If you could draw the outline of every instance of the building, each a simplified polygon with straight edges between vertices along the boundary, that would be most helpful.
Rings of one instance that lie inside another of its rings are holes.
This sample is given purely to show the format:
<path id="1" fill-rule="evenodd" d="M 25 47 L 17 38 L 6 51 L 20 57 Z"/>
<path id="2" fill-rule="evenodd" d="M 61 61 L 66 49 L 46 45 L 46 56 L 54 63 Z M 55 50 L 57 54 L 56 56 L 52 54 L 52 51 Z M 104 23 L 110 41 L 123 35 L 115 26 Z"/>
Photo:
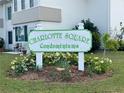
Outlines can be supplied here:
<path id="1" fill-rule="evenodd" d="M 11 49 L 13 50 L 17 43 L 19 43 L 27 49 L 29 47 L 27 46 L 28 40 L 28 33 L 33 29 L 40 25 L 42 29 L 71 29 L 83 19 L 91 18 L 89 19 L 95 23 L 95 24 L 99 29 L 101 33 L 107 32 L 108 31 L 112 31 L 116 28 L 119 28 L 120 22 L 123 22 L 124 18 L 123 19 L 124 13 L 123 7 L 124 5 L 124 1 L 122 0 L 0 0 L 0 37 L 3 37 L 5 41 L 5 46 L 7 49 Z"/>

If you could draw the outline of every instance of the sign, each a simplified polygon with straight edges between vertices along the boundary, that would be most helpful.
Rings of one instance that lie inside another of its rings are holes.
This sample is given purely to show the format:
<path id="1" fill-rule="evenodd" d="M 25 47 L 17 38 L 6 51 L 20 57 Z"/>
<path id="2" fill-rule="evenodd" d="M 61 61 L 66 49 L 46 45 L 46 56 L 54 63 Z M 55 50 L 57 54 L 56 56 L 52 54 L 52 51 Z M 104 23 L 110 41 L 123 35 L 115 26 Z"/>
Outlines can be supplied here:
<path id="1" fill-rule="evenodd" d="M 90 42 L 92 42 L 91 33 L 89 31 L 85 30 L 81 30 L 77 31 L 79 30 L 61 31 L 46 31 L 42 30 L 40 31 L 32 31 L 29 35 L 29 46 L 32 51 L 39 52 L 58 52 L 56 51 L 61 52 L 86 52 L 90 50 L 91 48 L 92 43 Z"/>
<path id="2" fill-rule="evenodd" d="M 87 30 L 35 30 L 31 32 L 30 31 L 29 38 L 29 46 L 30 50 L 35 52 L 37 53 L 37 57 L 35 57 L 39 60 L 37 60 L 38 66 L 40 65 L 39 61 L 42 61 L 42 57 L 40 60 L 41 53 L 44 52 L 79 52 L 79 70 L 84 70 L 84 63 L 81 61 L 84 61 L 84 52 L 88 52 L 91 49 L 92 45 L 92 37 L 91 33 Z M 42 66 L 39 67 L 42 68 Z"/>

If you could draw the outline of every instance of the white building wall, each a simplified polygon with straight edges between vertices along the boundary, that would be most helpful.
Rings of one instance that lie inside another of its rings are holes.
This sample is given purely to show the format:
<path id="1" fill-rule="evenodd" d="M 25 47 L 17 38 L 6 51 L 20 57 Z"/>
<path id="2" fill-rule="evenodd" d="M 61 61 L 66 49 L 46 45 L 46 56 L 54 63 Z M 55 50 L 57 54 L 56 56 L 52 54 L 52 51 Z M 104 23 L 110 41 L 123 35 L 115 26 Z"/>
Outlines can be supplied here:
<path id="1" fill-rule="evenodd" d="M 0 6 L 0 18 L 3 18 L 3 6 Z"/>
<path id="2" fill-rule="evenodd" d="M 116 35 L 116 31 L 117 33 L 120 29 L 120 22 L 123 22 L 124 25 L 124 0 L 111 0 L 110 5 L 111 9 L 110 10 L 110 21 L 111 31 L 115 33 Z"/>
<path id="3" fill-rule="evenodd" d="M 77 0 L 79 1 L 75 0 L 33 0 L 35 1 L 34 5 L 36 6 L 34 7 L 39 6 L 43 6 L 55 8 L 58 8 L 62 10 L 62 21 L 61 23 L 51 22 L 33 22 L 26 24 L 30 27 L 28 28 L 31 28 L 35 27 L 36 24 L 41 24 L 43 29 L 71 29 L 76 25 L 83 19 L 87 18 L 86 15 L 86 8 L 87 0 Z M 18 9 L 17 7 L 18 11 L 17 12 L 21 11 L 21 0 L 18 0 Z M 29 0 L 26 0 L 26 9 L 27 9 L 31 8 L 29 6 Z M 22 25 L 26 25 L 24 24 L 19 24 Z M 14 26 L 16 26 L 15 24 Z"/>
<path id="4" fill-rule="evenodd" d="M 21 0 L 17 0 L 17 11 L 16 12 L 22 11 L 21 6 Z M 29 4 L 30 6 L 29 1 L 31 0 L 25 0 L 25 9 L 23 10 L 28 9 L 30 8 Z M 43 1 L 41 0 L 34 0 L 34 7 L 35 7 L 39 5 L 40 5 L 40 1 Z M 14 2 L 13 0 L 13 6 L 14 4 Z M 14 10 L 14 6 L 13 7 L 13 10 Z M 14 12 L 15 12 L 15 11 L 12 11 Z"/>
<path id="5" fill-rule="evenodd" d="M 87 17 L 90 18 L 91 21 L 94 22 L 97 27 L 98 27 L 100 32 L 103 33 L 108 31 L 109 29 L 109 0 L 87 0 Z"/>
<path id="6" fill-rule="evenodd" d="M 8 49 L 12 49 L 13 47 L 13 45 L 8 44 L 8 32 L 11 31 L 13 32 L 11 33 L 14 33 L 13 28 L 12 21 L 10 20 L 8 20 L 7 8 L 10 7 L 12 7 L 12 3 L 7 3 L 9 4 L 5 4 L 3 8 L 4 8 L 4 22 L 5 28 L 4 26 L 5 31 L 5 35 L 6 39 L 5 38 L 6 42 L 6 48 Z M 15 38 L 15 37 L 13 34 L 13 42 Z"/>
<path id="7" fill-rule="evenodd" d="M 39 0 L 40 2 L 39 4 L 42 6 L 57 8 L 61 9 L 62 11 L 62 21 L 61 23 L 49 22 L 41 22 L 41 24 L 44 30 L 45 29 L 71 29 L 81 21 L 81 20 L 86 18 L 86 6 L 87 6 L 86 4 L 87 0 Z"/>
<path id="8" fill-rule="evenodd" d="M 4 38 L 5 40 L 4 32 L 3 28 L 0 28 L 0 37 Z"/>
<path id="9" fill-rule="evenodd" d="M 99 29 L 101 33 L 103 33 L 109 31 L 109 26 L 110 28 L 109 21 L 109 0 L 35 0 L 35 6 L 40 6 L 38 5 L 49 7 L 57 8 L 62 9 L 62 21 L 61 23 L 49 22 L 41 22 L 41 24 L 44 30 L 45 29 L 71 29 L 83 19 L 85 19 L 90 18 L 92 22 L 96 23 L 95 24 Z M 21 11 L 21 0 L 18 0 L 18 11 Z M 29 9 L 29 0 L 26 0 L 26 9 Z"/>
<path id="10" fill-rule="evenodd" d="M 5 40 L 4 33 L 4 29 L 2 28 L 0 28 L 0 37 L 4 38 Z M 4 19 L 3 18 L 3 6 L 0 6 L 0 18 Z"/>

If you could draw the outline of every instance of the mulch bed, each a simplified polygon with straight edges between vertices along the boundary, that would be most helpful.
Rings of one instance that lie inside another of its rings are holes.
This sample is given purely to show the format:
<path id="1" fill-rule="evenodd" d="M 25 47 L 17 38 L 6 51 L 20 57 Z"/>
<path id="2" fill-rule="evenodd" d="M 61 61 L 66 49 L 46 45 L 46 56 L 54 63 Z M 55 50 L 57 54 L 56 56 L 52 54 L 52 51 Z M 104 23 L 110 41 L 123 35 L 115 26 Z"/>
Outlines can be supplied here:
<path id="1" fill-rule="evenodd" d="M 54 67 L 49 66 L 47 67 L 43 67 L 45 68 L 41 71 L 29 71 L 17 77 L 13 77 L 14 79 L 25 80 L 41 80 L 47 82 L 68 82 L 72 83 L 84 81 L 87 82 L 94 80 L 103 80 L 109 77 L 112 77 L 113 74 L 112 71 L 107 72 L 103 74 L 98 74 L 100 75 L 96 74 L 93 74 L 92 77 L 88 75 L 89 74 L 85 71 L 86 72 L 79 71 L 77 66 L 72 66 L 70 70 L 69 69 L 70 77 L 71 78 L 69 78 L 65 80 L 64 81 L 61 77 L 61 74 L 63 70 L 59 70 Z"/>

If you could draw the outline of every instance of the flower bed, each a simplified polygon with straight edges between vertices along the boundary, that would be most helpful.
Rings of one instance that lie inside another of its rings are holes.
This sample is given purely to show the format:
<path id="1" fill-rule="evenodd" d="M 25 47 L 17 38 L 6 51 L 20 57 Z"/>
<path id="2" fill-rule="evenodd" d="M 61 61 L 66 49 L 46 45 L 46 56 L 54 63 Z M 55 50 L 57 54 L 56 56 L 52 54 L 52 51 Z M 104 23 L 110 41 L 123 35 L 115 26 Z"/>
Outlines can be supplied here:
<path id="1" fill-rule="evenodd" d="M 57 81 L 62 82 L 60 81 L 73 82 L 84 81 L 89 79 L 90 76 L 90 79 L 102 79 L 112 75 L 111 65 L 113 61 L 108 58 L 102 58 L 96 57 L 92 55 L 88 56 L 85 57 L 85 71 L 83 72 L 78 70 L 77 63 L 78 65 L 77 58 L 78 58 L 77 53 L 45 53 L 44 56 L 44 67 L 41 72 L 36 69 L 35 59 L 36 59 L 34 54 L 26 56 L 26 57 L 22 55 L 19 57 L 14 59 L 11 63 L 11 71 L 9 71 L 9 73 L 11 76 L 15 76 L 19 79 L 28 80 L 36 80 L 38 79 L 46 81 Z"/>

